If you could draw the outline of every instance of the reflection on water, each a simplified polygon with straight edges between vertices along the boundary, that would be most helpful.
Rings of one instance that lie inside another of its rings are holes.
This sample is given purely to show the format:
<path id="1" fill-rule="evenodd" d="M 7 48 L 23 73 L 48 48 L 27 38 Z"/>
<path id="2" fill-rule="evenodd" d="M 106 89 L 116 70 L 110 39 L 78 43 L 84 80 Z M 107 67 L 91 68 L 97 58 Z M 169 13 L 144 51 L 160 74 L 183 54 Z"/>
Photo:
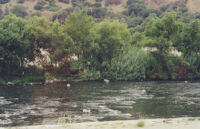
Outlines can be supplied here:
<path id="1" fill-rule="evenodd" d="M 68 122 L 104 121 L 107 120 L 118 120 L 137 119 L 141 117 L 150 118 L 165 118 L 169 117 L 196 116 L 200 116 L 200 83 L 198 82 L 189 83 L 185 84 L 184 82 L 114 82 L 106 85 L 106 84 L 99 82 L 86 82 L 73 84 L 71 88 L 65 87 L 65 84 L 57 84 L 46 86 L 0 86 L 0 126 L 32 125 L 45 124 L 57 124 L 60 118 L 64 119 Z"/>

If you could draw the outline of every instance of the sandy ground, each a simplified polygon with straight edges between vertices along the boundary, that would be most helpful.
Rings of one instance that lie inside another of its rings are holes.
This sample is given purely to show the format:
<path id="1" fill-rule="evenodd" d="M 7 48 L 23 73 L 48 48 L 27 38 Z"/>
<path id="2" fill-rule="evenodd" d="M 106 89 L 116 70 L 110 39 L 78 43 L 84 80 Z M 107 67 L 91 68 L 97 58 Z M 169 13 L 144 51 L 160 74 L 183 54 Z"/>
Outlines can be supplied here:
<path id="1" fill-rule="evenodd" d="M 144 129 L 200 129 L 200 118 L 176 118 L 174 119 L 153 119 L 139 120 L 121 121 L 100 122 L 82 123 L 65 124 L 51 125 L 32 126 L 20 127 L 10 127 L 0 128 L 1 129 L 141 129 L 139 128 Z M 137 126 L 138 122 L 142 122 L 140 121 L 144 122 L 144 126 L 143 127 L 139 127 Z"/>

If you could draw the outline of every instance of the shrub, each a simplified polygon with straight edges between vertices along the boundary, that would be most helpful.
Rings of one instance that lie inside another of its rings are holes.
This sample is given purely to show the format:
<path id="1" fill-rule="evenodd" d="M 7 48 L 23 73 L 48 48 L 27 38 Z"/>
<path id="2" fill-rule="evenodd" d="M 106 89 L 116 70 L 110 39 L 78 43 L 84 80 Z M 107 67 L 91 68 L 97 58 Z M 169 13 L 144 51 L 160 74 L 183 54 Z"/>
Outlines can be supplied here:
<path id="1" fill-rule="evenodd" d="M 0 5 L 0 20 L 3 16 L 3 11 Z"/>
<path id="2" fill-rule="evenodd" d="M 110 66 L 108 68 L 108 72 L 104 73 L 107 74 L 108 74 L 109 78 L 115 79 L 118 80 L 142 80 L 146 79 L 146 72 L 148 65 L 148 57 L 149 57 L 147 53 L 146 53 L 142 50 L 138 48 L 133 48 L 125 52 L 118 57 L 112 59 Z"/>
<path id="3" fill-rule="evenodd" d="M 93 16 L 95 18 L 102 18 L 106 15 L 107 9 L 105 8 L 93 8 L 92 10 L 88 10 L 88 15 Z"/>
<path id="4" fill-rule="evenodd" d="M 36 6 L 35 4 L 34 9 L 39 10 L 45 9 L 44 8 L 44 7 L 47 3 L 43 0 L 38 0 Z"/>
<path id="5" fill-rule="evenodd" d="M 57 11 L 61 8 L 60 7 L 56 5 L 52 6 L 48 6 L 47 9 L 50 11 L 56 12 Z"/>
<path id="6" fill-rule="evenodd" d="M 189 71 L 187 75 L 188 78 L 200 78 L 200 62 L 199 64 L 200 60 L 200 56 L 196 54 L 193 53 L 185 57 L 186 61 L 189 63 L 190 67 Z"/>
<path id="7" fill-rule="evenodd" d="M 106 0 L 105 2 L 105 6 L 113 5 L 117 5 L 121 4 L 121 1 L 123 0 Z"/>
<path id="8" fill-rule="evenodd" d="M 25 0 L 16 0 L 18 1 L 16 2 L 21 4 L 25 2 Z"/>
<path id="9" fill-rule="evenodd" d="M 11 0 L 0 0 L 0 4 L 4 4 L 9 2 Z"/>
<path id="10" fill-rule="evenodd" d="M 100 71 L 92 70 L 88 70 L 87 72 L 87 76 L 89 79 L 90 80 L 98 80 L 102 79 L 101 76 L 101 72 Z"/>
<path id="11" fill-rule="evenodd" d="M 137 127 L 144 127 L 144 125 L 145 125 L 143 121 L 139 121 L 137 124 Z"/>
<path id="12" fill-rule="evenodd" d="M 11 12 L 17 16 L 22 17 L 26 17 L 27 16 L 26 7 L 22 5 L 15 5 L 15 7 L 14 5 L 11 11 Z"/>
<path id="13" fill-rule="evenodd" d="M 69 4 L 69 0 L 60 0 L 58 1 L 64 3 Z"/>
<path id="14" fill-rule="evenodd" d="M 92 7 L 97 7 L 97 8 L 102 6 L 100 2 L 96 2 L 98 3 L 92 4 Z"/>
<path id="15" fill-rule="evenodd" d="M 143 10 L 146 9 L 146 5 L 143 1 L 139 1 L 139 2 L 134 3 L 128 6 L 128 11 L 129 15 L 136 15 L 137 16 L 142 13 Z"/>

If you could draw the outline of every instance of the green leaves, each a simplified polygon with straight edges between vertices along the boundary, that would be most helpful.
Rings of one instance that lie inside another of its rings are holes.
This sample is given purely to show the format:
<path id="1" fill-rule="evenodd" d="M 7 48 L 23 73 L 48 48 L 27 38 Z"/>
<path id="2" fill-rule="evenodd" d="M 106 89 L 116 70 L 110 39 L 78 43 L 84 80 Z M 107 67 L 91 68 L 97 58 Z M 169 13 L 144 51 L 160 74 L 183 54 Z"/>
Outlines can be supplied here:
<path id="1" fill-rule="evenodd" d="M 4 59 L 2 60 L 0 60 L 0 67 L 2 67 L 5 69 L 2 69 L 1 73 L 20 74 L 21 74 L 19 70 L 24 66 L 25 61 L 30 60 L 32 60 L 33 55 L 33 51 L 31 49 L 32 44 L 31 43 L 28 39 L 28 37 L 24 34 L 26 34 L 26 30 L 24 29 L 27 23 L 26 20 L 24 20 L 13 15 L 9 15 L 0 21 L 0 27 L 1 25 L 0 32 L 0 50 L 1 48 L 0 54 L 0 58 Z"/>

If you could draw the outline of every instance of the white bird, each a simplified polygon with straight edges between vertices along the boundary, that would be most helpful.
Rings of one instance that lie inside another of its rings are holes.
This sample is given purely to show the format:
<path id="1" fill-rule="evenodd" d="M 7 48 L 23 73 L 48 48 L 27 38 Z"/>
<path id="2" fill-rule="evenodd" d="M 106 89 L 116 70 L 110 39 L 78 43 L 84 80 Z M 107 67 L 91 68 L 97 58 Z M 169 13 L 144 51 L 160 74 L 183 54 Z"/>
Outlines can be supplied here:
<path id="1" fill-rule="evenodd" d="M 185 83 L 188 83 L 188 81 L 185 81 Z"/>

